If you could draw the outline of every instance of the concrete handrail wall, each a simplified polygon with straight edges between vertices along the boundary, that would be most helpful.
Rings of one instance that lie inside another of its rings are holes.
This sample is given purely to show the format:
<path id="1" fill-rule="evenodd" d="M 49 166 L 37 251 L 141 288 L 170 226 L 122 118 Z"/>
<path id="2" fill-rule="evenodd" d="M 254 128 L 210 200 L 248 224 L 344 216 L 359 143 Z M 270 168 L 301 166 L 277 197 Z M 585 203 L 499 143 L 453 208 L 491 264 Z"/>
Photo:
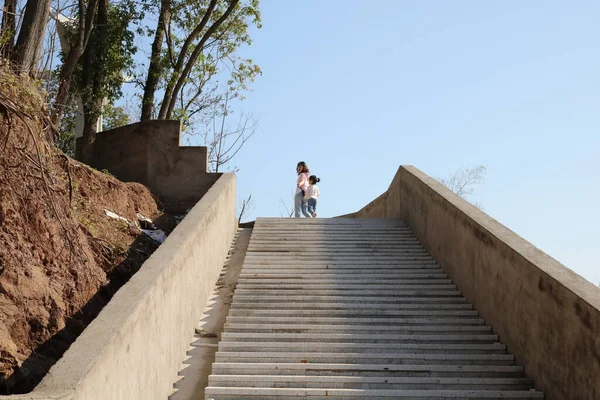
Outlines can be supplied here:
<path id="1" fill-rule="evenodd" d="M 0 396 L 0 399 L 21 400 L 58 399 L 63 400 L 137 400 L 166 399 L 171 392 L 194 329 L 211 295 L 236 232 L 235 201 L 235 175 L 224 173 L 133 277 L 115 295 L 94 321 L 89 325 L 32 393 L 24 395 Z"/>
<path id="2" fill-rule="evenodd" d="M 412 166 L 401 166 L 387 191 L 358 212 L 348 215 L 363 218 L 401 218 L 410 226 L 418 238 L 497 333 L 515 356 L 518 363 L 524 366 L 526 375 L 534 379 L 537 387 L 545 392 L 545 398 L 549 400 L 567 399 L 592 400 L 600 399 L 600 290 L 590 283 L 436 181 Z"/>

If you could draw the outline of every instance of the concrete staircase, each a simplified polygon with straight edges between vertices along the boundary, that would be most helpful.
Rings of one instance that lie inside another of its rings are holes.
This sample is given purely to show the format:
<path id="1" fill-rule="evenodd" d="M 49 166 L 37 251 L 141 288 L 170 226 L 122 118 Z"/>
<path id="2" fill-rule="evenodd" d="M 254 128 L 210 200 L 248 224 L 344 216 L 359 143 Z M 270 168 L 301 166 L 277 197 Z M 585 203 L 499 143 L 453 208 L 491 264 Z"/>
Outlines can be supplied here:
<path id="1" fill-rule="evenodd" d="M 215 400 L 308 398 L 315 399 L 542 399 L 544 394 L 533 389 L 533 382 L 523 376 L 523 368 L 514 364 L 514 357 L 452 283 L 403 222 L 395 220 L 319 219 L 257 219 L 206 391 L 206 398 Z"/>

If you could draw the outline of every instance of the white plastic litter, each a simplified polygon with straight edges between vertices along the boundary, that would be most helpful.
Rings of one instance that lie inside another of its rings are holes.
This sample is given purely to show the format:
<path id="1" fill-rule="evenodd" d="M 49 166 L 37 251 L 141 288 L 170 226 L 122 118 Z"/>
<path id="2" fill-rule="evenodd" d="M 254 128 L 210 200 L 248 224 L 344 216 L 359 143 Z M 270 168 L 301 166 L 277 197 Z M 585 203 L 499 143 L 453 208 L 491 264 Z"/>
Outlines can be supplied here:
<path id="1" fill-rule="evenodd" d="M 123 221 L 129 225 L 131 226 L 135 226 L 135 224 L 134 224 L 127 219 L 109 210 L 105 209 L 104 211 L 107 216 L 111 218 Z"/>
<path id="2" fill-rule="evenodd" d="M 145 222 L 151 223 L 153 222 L 150 218 L 146 217 L 139 213 L 136 213 L 136 217 L 140 220 L 147 221 Z"/>
<path id="3" fill-rule="evenodd" d="M 142 229 L 156 230 L 156 227 L 153 222 L 151 218 L 146 217 L 139 213 L 135 213 L 139 224 Z"/>
<path id="4" fill-rule="evenodd" d="M 164 231 L 157 229 L 141 229 L 142 232 L 153 240 L 159 243 L 163 243 L 166 239 L 167 235 Z M 139 229 L 137 224 L 131 222 L 125 218 L 109 210 L 105 209 L 104 211 L 107 216 L 111 218 L 119 220 L 124 222 Z M 143 222 L 143 226 L 150 227 L 154 227 L 152 220 L 138 213 L 136 216 L 142 225 Z"/>

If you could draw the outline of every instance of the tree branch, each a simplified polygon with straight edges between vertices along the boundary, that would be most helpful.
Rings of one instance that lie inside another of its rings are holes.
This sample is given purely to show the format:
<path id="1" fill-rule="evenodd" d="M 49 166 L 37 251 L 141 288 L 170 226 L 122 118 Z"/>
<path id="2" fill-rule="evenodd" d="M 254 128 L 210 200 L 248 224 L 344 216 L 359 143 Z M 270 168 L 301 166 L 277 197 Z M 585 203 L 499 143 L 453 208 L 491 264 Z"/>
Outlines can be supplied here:
<path id="1" fill-rule="evenodd" d="M 170 95 L 170 100 L 166 98 L 167 94 L 166 92 L 161 109 L 165 107 L 165 100 L 169 100 L 166 109 L 165 118 L 168 119 L 171 115 L 175 104 L 174 101 L 185 80 L 188 78 L 190 72 L 203 49 L 203 47 L 206 42 L 231 14 L 239 2 L 239 0 L 230 0 L 229 6 L 223 15 L 212 25 L 208 29 L 205 33 L 187 61 L 186 65 Z"/>
<path id="2" fill-rule="evenodd" d="M 181 50 L 171 78 L 168 84 L 163 97 L 163 100 L 159 114 L 159 119 L 166 119 L 170 117 L 169 107 L 171 106 L 173 98 L 178 96 L 174 92 L 174 88 L 177 84 L 178 80 L 177 79 L 184 65 L 190 46 L 197 38 L 208 23 L 213 13 L 217 3 L 217 0 L 211 0 L 208 6 L 205 14 L 200 22 L 185 40 Z"/>
<path id="3" fill-rule="evenodd" d="M 241 222 L 242 218 L 246 216 L 246 214 L 250 212 L 252 205 L 252 194 L 250 194 L 247 198 L 243 199 L 241 204 L 240 211 L 238 215 L 238 225 L 242 223 Z"/>

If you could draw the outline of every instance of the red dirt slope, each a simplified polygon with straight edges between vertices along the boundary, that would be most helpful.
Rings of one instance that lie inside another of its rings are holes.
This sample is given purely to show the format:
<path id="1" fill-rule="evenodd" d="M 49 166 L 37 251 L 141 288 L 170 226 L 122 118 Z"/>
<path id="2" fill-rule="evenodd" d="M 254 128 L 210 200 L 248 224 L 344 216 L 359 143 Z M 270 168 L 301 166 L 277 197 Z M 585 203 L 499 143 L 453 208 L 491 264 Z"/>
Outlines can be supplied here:
<path id="1" fill-rule="evenodd" d="M 0 384 L 5 392 L 23 392 L 31 389 L 107 302 L 112 295 L 141 265 L 158 245 L 141 235 L 139 230 L 124 223 L 107 217 L 103 211 L 107 209 L 135 222 L 137 212 L 154 219 L 160 215 L 159 206 L 147 188 L 139 184 L 121 182 L 107 174 L 93 170 L 66 157 L 50 144 L 49 138 L 52 134 L 41 96 L 31 81 L 14 76 L 0 66 Z"/>

